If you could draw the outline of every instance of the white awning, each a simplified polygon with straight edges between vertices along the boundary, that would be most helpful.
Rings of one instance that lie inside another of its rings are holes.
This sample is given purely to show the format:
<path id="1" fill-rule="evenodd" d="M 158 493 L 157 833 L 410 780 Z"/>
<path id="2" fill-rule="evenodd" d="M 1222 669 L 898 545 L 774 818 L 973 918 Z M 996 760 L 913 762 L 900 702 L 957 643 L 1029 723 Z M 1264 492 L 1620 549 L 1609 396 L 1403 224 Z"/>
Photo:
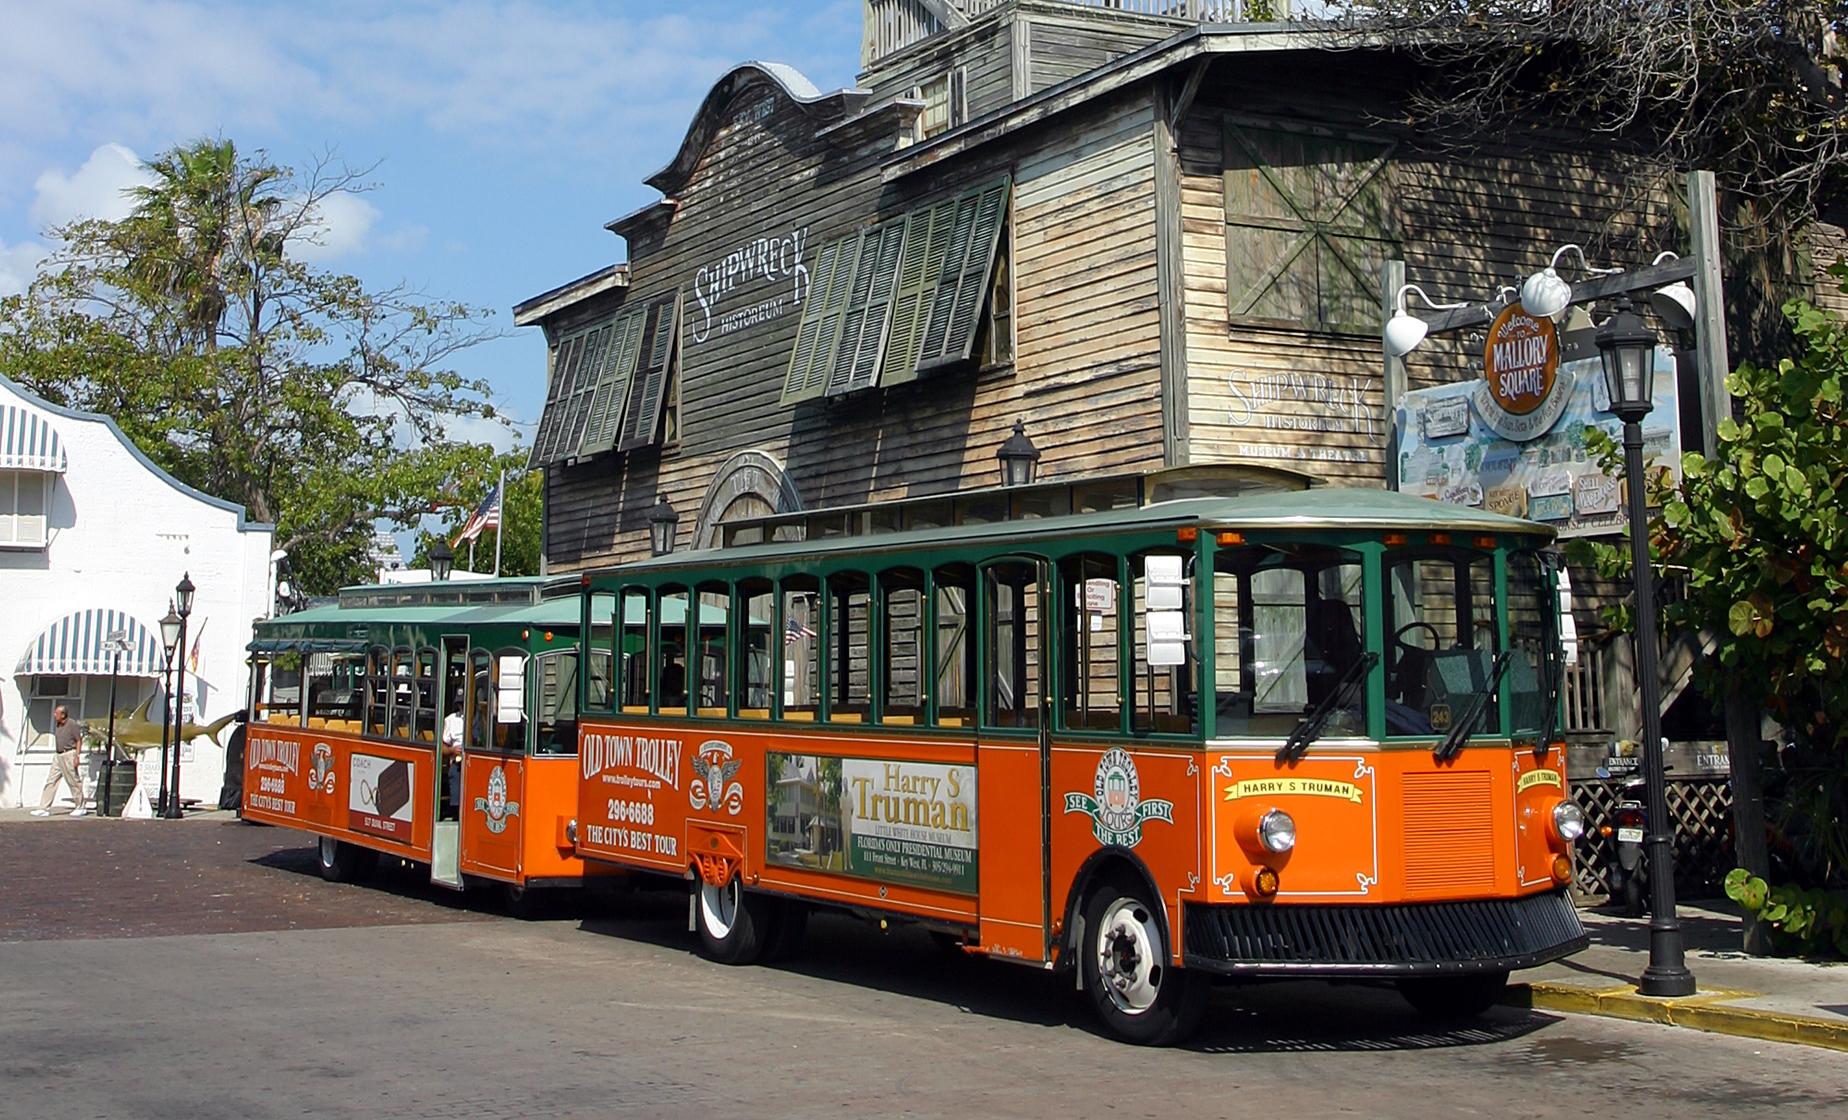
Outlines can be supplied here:
<path id="1" fill-rule="evenodd" d="M 23 653 L 14 672 L 18 675 L 110 675 L 114 653 L 106 643 L 112 633 L 121 631 L 125 641 L 118 672 L 123 676 L 159 678 L 164 667 L 158 635 L 125 611 L 106 608 L 92 608 L 69 615 L 43 630 Z"/>
<path id="2" fill-rule="evenodd" d="M 0 469 L 28 470 L 62 473 L 66 470 L 66 456 L 57 433 L 48 420 L 36 413 L 14 405 L 0 405 Z"/>

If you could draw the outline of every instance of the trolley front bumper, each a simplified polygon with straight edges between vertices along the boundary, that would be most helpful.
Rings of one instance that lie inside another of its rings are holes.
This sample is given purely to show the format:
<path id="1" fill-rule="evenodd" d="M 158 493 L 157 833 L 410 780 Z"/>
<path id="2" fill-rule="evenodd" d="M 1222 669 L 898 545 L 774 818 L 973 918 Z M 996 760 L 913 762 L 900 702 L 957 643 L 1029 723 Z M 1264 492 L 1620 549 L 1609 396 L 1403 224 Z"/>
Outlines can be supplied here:
<path id="1" fill-rule="evenodd" d="M 1185 905 L 1183 921 L 1183 961 L 1188 968 L 1240 977 L 1386 978 L 1455 975 L 1529 968 L 1573 954 L 1588 945 L 1588 937 L 1565 890 L 1519 898 L 1388 905 L 1295 905 L 1289 904 Z"/>

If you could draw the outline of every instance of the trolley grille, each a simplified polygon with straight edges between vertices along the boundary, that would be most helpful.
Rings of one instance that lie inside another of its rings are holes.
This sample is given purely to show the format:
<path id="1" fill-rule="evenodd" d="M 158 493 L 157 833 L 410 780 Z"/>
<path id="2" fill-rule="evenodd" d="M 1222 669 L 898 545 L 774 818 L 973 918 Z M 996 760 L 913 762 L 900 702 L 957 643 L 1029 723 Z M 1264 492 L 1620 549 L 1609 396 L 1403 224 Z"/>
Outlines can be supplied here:
<path id="1" fill-rule="evenodd" d="M 1188 965 L 1224 972 L 1327 974 L 1422 973 L 1528 967 L 1582 949 L 1588 939 L 1572 904 L 1563 891 L 1517 899 L 1382 905 L 1188 905 L 1184 917 L 1184 950 Z"/>
<path id="2" fill-rule="evenodd" d="M 1490 775 L 1483 772 L 1408 774 L 1404 779 L 1405 857 L 1405 890 L 1411 898 L 1481 894 L 1492 890 L 1497 879 L 1492 837 L 1496 816 Z"/>

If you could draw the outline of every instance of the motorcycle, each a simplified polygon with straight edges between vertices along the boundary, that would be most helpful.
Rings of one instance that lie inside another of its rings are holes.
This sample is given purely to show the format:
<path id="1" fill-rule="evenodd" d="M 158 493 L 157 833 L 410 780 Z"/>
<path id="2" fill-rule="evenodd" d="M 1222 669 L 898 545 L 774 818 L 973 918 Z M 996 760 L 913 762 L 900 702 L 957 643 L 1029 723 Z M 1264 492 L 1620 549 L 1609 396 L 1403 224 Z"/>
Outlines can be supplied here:
<path id="1" fill-rule="evenodd" d="M 1615 857 L 1609 864 L 1612 903 L 1619 905 L 1624 916 L 1639 917 L 1645 913 L 1648 893 L 1647 866 L 1643 843 L 1647 820 L 1644 804 L 1644 782 L 1640 777 L 1625 782 L 1610 823 L 1599 829 L 1602 834 L 1612 839 Z"/>

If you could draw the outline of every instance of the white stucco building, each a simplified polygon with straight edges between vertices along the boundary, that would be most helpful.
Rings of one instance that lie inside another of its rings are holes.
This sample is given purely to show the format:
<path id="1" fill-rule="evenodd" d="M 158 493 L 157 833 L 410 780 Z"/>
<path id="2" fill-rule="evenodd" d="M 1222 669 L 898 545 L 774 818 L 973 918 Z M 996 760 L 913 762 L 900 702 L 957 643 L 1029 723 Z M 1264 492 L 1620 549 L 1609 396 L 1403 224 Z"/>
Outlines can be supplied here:
<path id="1" fill-rule="evenodd" d="M 111 633 L 121 632 L 126 642 L 116 686 L 116 710 L 127 713 L 155 694 L 165 665 L 158 626 L 183 575 L 197 588 L 183 649 L 186 697 L 201 724 L 244 707 L 245 661 L 253 620 L 269 611 L 273 527 L 248 522 L 243 508 L 187 487 L 150 461 L 108 417 L 49 404 L 0 375 L 0 618 L 0 806 L 36 805 L 51 764 L 51 709 L 60 703 L 99 732 L 107 725 L 112 656 L 105 647 Z M 223 775 L 223 750 L 203 737 L 182 750 L 181 797 L 215 804 Z M 86 790 L 92 794 L 97 759 L 85 757 Z M 151 761 L 141 768 L 144 787 L 155 779 Z"/>

